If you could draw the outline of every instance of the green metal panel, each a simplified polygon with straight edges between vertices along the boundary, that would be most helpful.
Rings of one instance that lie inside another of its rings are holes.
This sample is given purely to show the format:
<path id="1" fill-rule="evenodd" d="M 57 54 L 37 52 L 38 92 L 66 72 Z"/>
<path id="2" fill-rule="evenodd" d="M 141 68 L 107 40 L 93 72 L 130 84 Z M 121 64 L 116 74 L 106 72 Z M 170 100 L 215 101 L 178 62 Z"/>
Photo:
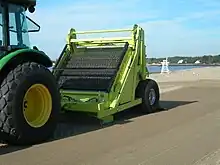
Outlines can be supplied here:
<path id="1" fill-rule="evenodd" d="M 124 85 L 123 89 L 120 95 L 119 104 L 123 104 L 132 101 L 130 100 L 134 100 L 133 95 L 133 90 L 134 86 L 133 81 L 134 83 L 135 74 L 134 69 L 132 69 L 127 72 L 129 72 L 125 82 Z"/>
<path id="2" fill-rule="evenodd" d="M 50 67 L 52 66 L 52 62 L 48 56 L 44 53 L 41 51 L 36 50 L 32 49 L 20 49 L 8 54 L 2 58 L 0 60 L 0 69 L 2 69 L 9 61 L 15 57 L 17 57 L 23 55 L 28 56 L 34 60 L 34 59 L 39 62 L 44 64 L 46 67 Z M 33 56 L 33 57 L 30 56 L 34 55 Z"/>
<path id="3" fill-rule="evenodd" d="M 116 113 L 130 108 L 138 105 L 141 104 L 142 100 L 140 98 L 138 99 L 137 99 L 133 101 L 126 103 L 114 108 L 108 109 L 101 111 L 98 112 L 97 117 L 101 119 L 107 116 L 112 115 Z"/>

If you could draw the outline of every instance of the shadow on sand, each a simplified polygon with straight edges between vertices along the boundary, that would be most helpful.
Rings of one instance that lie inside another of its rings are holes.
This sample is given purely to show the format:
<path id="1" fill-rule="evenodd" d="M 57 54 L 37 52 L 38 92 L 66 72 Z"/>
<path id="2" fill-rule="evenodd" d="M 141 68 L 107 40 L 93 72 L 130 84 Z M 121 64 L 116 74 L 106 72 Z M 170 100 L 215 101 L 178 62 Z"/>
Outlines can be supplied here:
<path id="1" fill-rule="evenodd" d="M 118 124 L 124 124 L 132 122 L 132 118 L 143 116 L 143 114 L 136 110 L 136 107 L 119 113 L 115 115 L 115 119 L 113 123 L 108 124 L 104 125 L 101 125 L 99 121 L 95 118 L 84 115 L 86 114 L 75 113 L 71 112 L 71 113 L 62 114 L 60 117 L 60 120 L 56 131 L 55 132 L 53 139 L 51 139 L 45 143 L 70 137 L 85 133 L 86 133 L 108 127 Z M 158 113 L 162 111 L 167 111 L 175 108 L 181 106 L 194 103 L 198 101 L 160 101 L 161 106 L 162 108 L 158 110 L 159 111 L 155 113 Z M 2 145 L 0 143 L 0 155 L 8 154 L 14 152 L 32 147 L 30 146 L 22 146 L 24 147 L 18 146 L 14 146 L 6 145 L 8 144 Z"/>

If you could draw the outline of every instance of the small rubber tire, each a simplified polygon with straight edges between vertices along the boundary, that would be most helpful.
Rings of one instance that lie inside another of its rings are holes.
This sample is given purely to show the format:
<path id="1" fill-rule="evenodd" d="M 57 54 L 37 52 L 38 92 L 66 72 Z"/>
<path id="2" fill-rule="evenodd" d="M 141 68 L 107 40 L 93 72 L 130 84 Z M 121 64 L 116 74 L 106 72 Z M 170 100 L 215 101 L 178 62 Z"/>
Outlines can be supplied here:
<path id="1" fill-rule="evenodd" d="M 18 65 L 7 74 L 1 83 L 0 90 L 0 125 L 1 137 L 0 139 L 9 144 L 18 145 L 31 145 L 42 142 L 49 139 L 53 134 L 56 128 L 59 113 L 61 105 L 60 100 L 60 95 L 56 81 L 49 69 L 37 63 L 31 62 L 27 62 Z M 43 126 L 37 127 L 32 127 L 27 121 L 24 114 L 23 109 L 23 101 L 25 94 L 30 87 L 35 84 L 43 84 L 49 92 L 51 97 L 51 106 L 50 111 L 49 118 Z"/>
<path id="2" fill-rule="evenodd" d="M 154 80 L 150 79 L 148 79 L 140 81 L 136 89 L 136 98 L 142 98 L 142 102 L 138 108 L 144 113 L 152 113 L 156 112 L 159 107 L 160 93 L 158 84 Z M 155 99 L 153 103 L 154 104 L 151 104 L 149 99 L 149 95 L 151 91 L 152 90 L 153 90 L 155 94 Z"/>

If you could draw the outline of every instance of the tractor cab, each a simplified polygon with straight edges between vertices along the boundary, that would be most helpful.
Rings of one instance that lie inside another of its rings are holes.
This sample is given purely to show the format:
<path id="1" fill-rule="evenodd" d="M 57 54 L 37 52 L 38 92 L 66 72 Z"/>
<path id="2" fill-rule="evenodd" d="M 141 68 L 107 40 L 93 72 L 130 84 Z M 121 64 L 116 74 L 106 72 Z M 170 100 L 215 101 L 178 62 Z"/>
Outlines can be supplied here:
<path id="1" fill-rule="evenodd" d="M 30 47 L 29 37 L 28 33 L 31 32 L 37 32 L 40 30 L 40 26 L 28 17 L 25 13 L 27 9 L 32 13 L 34 12 L 34 8 L 35 4 L 34 1 L 24 1 L 12 0 L 8 1 L 4 0 L 4 1 L 0 0 L 0 52 L 9 52 L 20 49 Z"/>

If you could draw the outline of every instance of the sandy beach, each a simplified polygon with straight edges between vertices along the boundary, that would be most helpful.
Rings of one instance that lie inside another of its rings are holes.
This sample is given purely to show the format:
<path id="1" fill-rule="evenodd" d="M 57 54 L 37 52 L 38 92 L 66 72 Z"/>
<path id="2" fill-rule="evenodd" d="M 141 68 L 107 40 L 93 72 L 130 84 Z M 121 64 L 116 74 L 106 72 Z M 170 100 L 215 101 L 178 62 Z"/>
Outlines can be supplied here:
<path id="1" fill-rule="evenodd" d="M 159 82 L 187 82 L 191 81 L 208 80 L 220 80 L 220 76 L 219 71 L 220 73 L 220 67 L 206 67 L 204 68 L 197 68 L 186 70 L 170 72 L 171 73 L 167 73 L 159 74 L 161 73 L 152 74 L 149 76 L 153 79 L 154 79 Z"/>
<path id="2" fill-rule="evenodd" d="M 166 110 L 154 114 L 142 115 L 134 111 L 129 111 L 117 119 L 114 124 L 103 128 L 94 123 L 89 123 L 82 119 L 78 122 L 74 121 L 61 123 L 56 132 L 56 140 L 37 145 L 24 147 L 4 146 L 0 147 L 0 165 L 83 165 L 218 165 L 220 161 L 220 107 L 219 99 L 220 93 L 220 67 L 201 68 L 184 71 L 171 72 L 170 74 L 153 74 L 150 76 L 159 83 L 161 91 L 161 106 Z"/>

